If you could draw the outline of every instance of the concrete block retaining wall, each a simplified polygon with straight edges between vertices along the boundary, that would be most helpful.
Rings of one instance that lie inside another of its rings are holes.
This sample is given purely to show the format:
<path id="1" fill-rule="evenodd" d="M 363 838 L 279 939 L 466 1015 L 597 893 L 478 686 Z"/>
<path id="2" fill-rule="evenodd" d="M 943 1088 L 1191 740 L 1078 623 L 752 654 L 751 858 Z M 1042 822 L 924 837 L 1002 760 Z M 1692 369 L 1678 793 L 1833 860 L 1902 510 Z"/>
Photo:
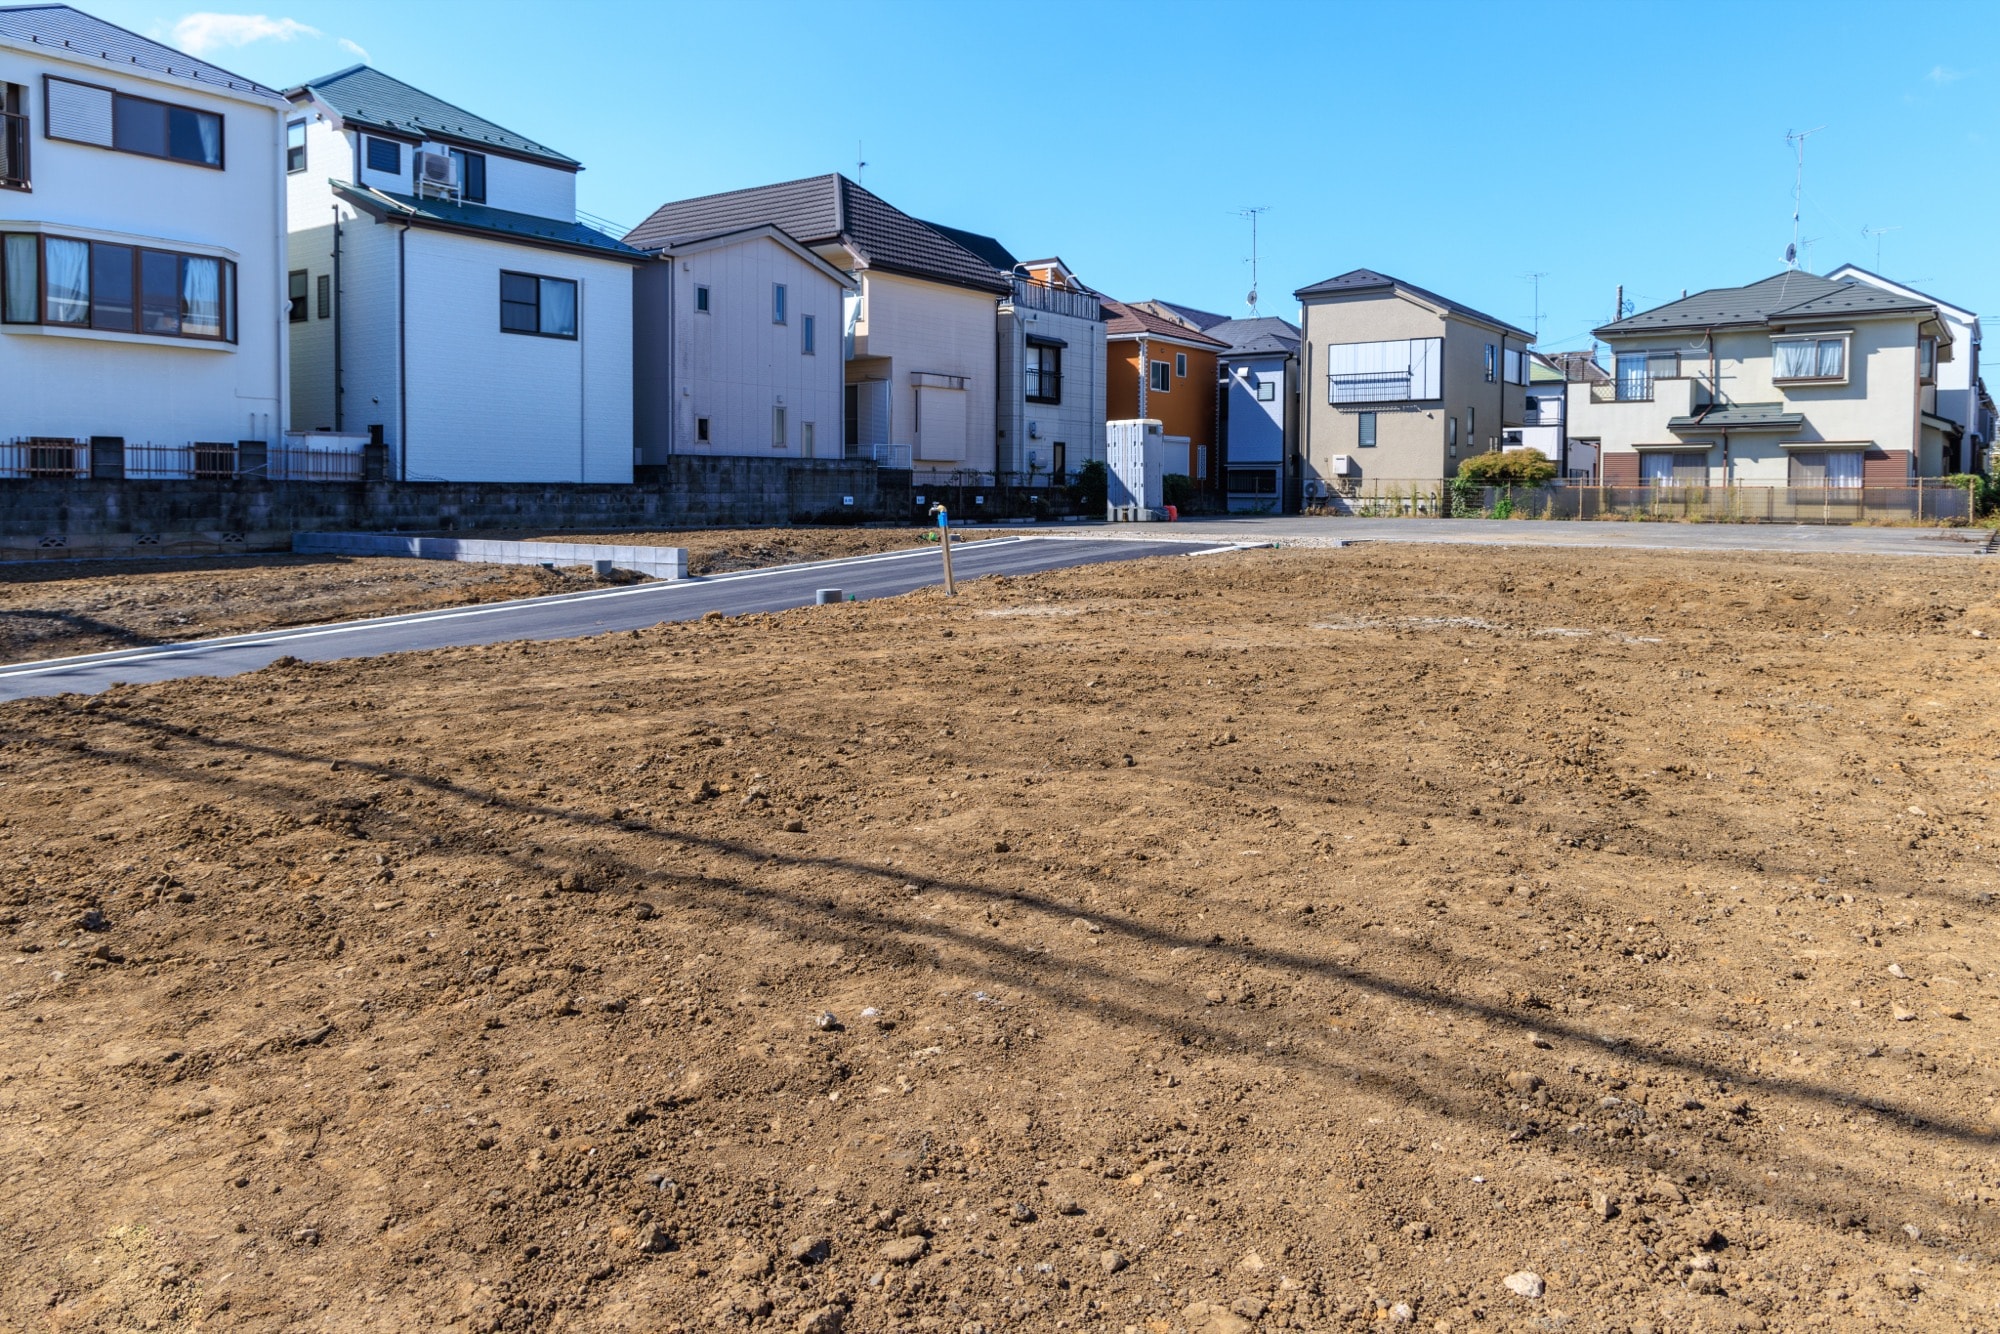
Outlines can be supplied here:
<path id="1" fill-rule="evenodd" d="M 373 531 L 422 532 L 505 529 L 609 531 L 880 519 L 910 519 L 909 473 L 879 470 L 873 462 L 681 456 L 652 469 L 634 484 L 559 485 L 482 483 L 296 482 L 247 477 L 229 480 L 143 481 L 80 479 L 0 480 L 0 560 L 289 551 L 300 533 Z"/>
<path id="2" fill-rule="evenodd" d="M 569 566 L 602 564 L 662 579 L 687 578 L 687 553 L 685 548 L 402 536 L 360 533 L 300 533 L 293 538 L 293 551 L 302 554 L 331 554 L 365 556 L 389 556 L 480 563 Z"/>

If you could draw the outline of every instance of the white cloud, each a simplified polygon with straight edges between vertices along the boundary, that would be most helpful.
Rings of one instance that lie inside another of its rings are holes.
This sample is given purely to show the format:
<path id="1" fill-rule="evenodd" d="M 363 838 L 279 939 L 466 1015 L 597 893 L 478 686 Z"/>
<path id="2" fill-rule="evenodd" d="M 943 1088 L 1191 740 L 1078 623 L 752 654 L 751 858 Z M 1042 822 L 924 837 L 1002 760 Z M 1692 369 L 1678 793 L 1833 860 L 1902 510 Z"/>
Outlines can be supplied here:
<path id="1" fill-rule="evenodd" d="M 1935 66 L 1924 76 L 1928 81 L 1938 86 L 1944 86 L 1966 77 L 1965 71 L 1953 69 L 1940 64 Z"/>
<path id="2" fill-rule="evenodd" d="M 207 56 L 225 48 L 241 47 L 254 42 L 269 40 L 289 42 L 300 37 L 318 38 L 322 35 L 318 29 L 289 18 L 274 19 L 264 15 L 197 12 L 181 18 L 173 27 L 171 37 L 172 43 L 195 56 Z"/>
<path id="3" fill-rule="evenodd" d="M 356 42 L 343 37 L 338 39 L 337 43 L 340 48 L 356 56 L 364 63 L 370 63 L 371 59 L 368 52 Z"/>

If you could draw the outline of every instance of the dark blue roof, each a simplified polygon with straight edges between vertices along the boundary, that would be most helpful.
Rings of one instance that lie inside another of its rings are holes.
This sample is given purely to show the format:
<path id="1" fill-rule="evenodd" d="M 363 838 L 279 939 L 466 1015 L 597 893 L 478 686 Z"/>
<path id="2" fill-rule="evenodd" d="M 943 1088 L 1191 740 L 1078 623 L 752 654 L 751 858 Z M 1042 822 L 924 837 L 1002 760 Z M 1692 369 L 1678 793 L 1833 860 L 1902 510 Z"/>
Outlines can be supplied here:
<path id="1" fill-rule="evenodd" d="M 429 224 L 443 228 L 486 233 L 503 240 L 542 247 L 584 251 L 630 262 L 642 262 L 650 256 L 582 223 L 502 210 L 478 204 L 457 203 L 435 198 L 420 198 L 334 181 L 331 186 L 339 197 L 377 216 L 404 219 L 418 225 Z"/>
<path id="2" fill-rule="evenodd" d="M 359 65 L 313 80 L 289 92 L 293 97 L 309 93 L 337 112 L 343 121 L 422 139 L 430 139 L 499 152 L 570 170 L 580 169 L 580 162 L 367 66 Z"/>

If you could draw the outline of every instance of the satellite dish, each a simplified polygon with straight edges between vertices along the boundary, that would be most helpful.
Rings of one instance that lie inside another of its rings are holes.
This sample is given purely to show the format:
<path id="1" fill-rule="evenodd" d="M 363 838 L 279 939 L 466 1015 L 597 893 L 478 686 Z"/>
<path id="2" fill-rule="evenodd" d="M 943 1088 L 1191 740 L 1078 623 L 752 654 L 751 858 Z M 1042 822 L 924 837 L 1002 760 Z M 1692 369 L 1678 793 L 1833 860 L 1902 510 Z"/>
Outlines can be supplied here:
<path id="1" fill-rule="evenodd" d="M 1247 295 L 1247 304 L 1253 307 L 1257 306 L 1258 298 L 1258 292 L 1253 288 Z"/>
<path id="2" fill-rule="evenodd" d="M 1796 245 L 1788 244 L 1785 253 L 1785 261 L 1788 265 L 1796 263 Z"/>

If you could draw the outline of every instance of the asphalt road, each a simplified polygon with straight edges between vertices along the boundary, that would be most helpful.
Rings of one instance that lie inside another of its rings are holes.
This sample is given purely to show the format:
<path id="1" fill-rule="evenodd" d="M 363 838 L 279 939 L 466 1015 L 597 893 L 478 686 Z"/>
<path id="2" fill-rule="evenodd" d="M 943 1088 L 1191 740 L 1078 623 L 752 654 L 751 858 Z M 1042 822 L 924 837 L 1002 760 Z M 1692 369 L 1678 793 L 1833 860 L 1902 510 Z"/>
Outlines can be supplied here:
<path id="1" fill-rule="evenodd" d="M 1192 520 L 1170 525 L 1173 536 L 1225 542 L 1329 547 L 1362 542 L 1404 542 L 1745 553 L 1964 556 L 1981 554 L 1996 534 L 1987 529 L 1823 525 L 1331 517 L 1248 517 Z M 1096 536 L 1145 540 L 1158 536 L 1161 525 L 1124 525 L 1087 531 Z"/>
<path id="2" fill-rule="evenodd" d="M 238 674 L 260 669 L 282 656 L 321 661 L 506 641 L 567 639 L 694 619 L 714 610 L 730 615 L 777 611 L 813 604 L 820 588 L 837 588 L 861 600 L 893 596 L 942 582 L 940 557 L 934 546 L 909 551 L 667 582 L 652 582 L 584 593 L 527 599 L 0 666 L 0 700 L 71 693 L 95 693 L 115 684 Z M 954 574 L 961 580 L 1212 549 L 1217 545 L 1197 535 L 1159 534 L 1151 540 L 1009 537 L 954 546 Z"/>

